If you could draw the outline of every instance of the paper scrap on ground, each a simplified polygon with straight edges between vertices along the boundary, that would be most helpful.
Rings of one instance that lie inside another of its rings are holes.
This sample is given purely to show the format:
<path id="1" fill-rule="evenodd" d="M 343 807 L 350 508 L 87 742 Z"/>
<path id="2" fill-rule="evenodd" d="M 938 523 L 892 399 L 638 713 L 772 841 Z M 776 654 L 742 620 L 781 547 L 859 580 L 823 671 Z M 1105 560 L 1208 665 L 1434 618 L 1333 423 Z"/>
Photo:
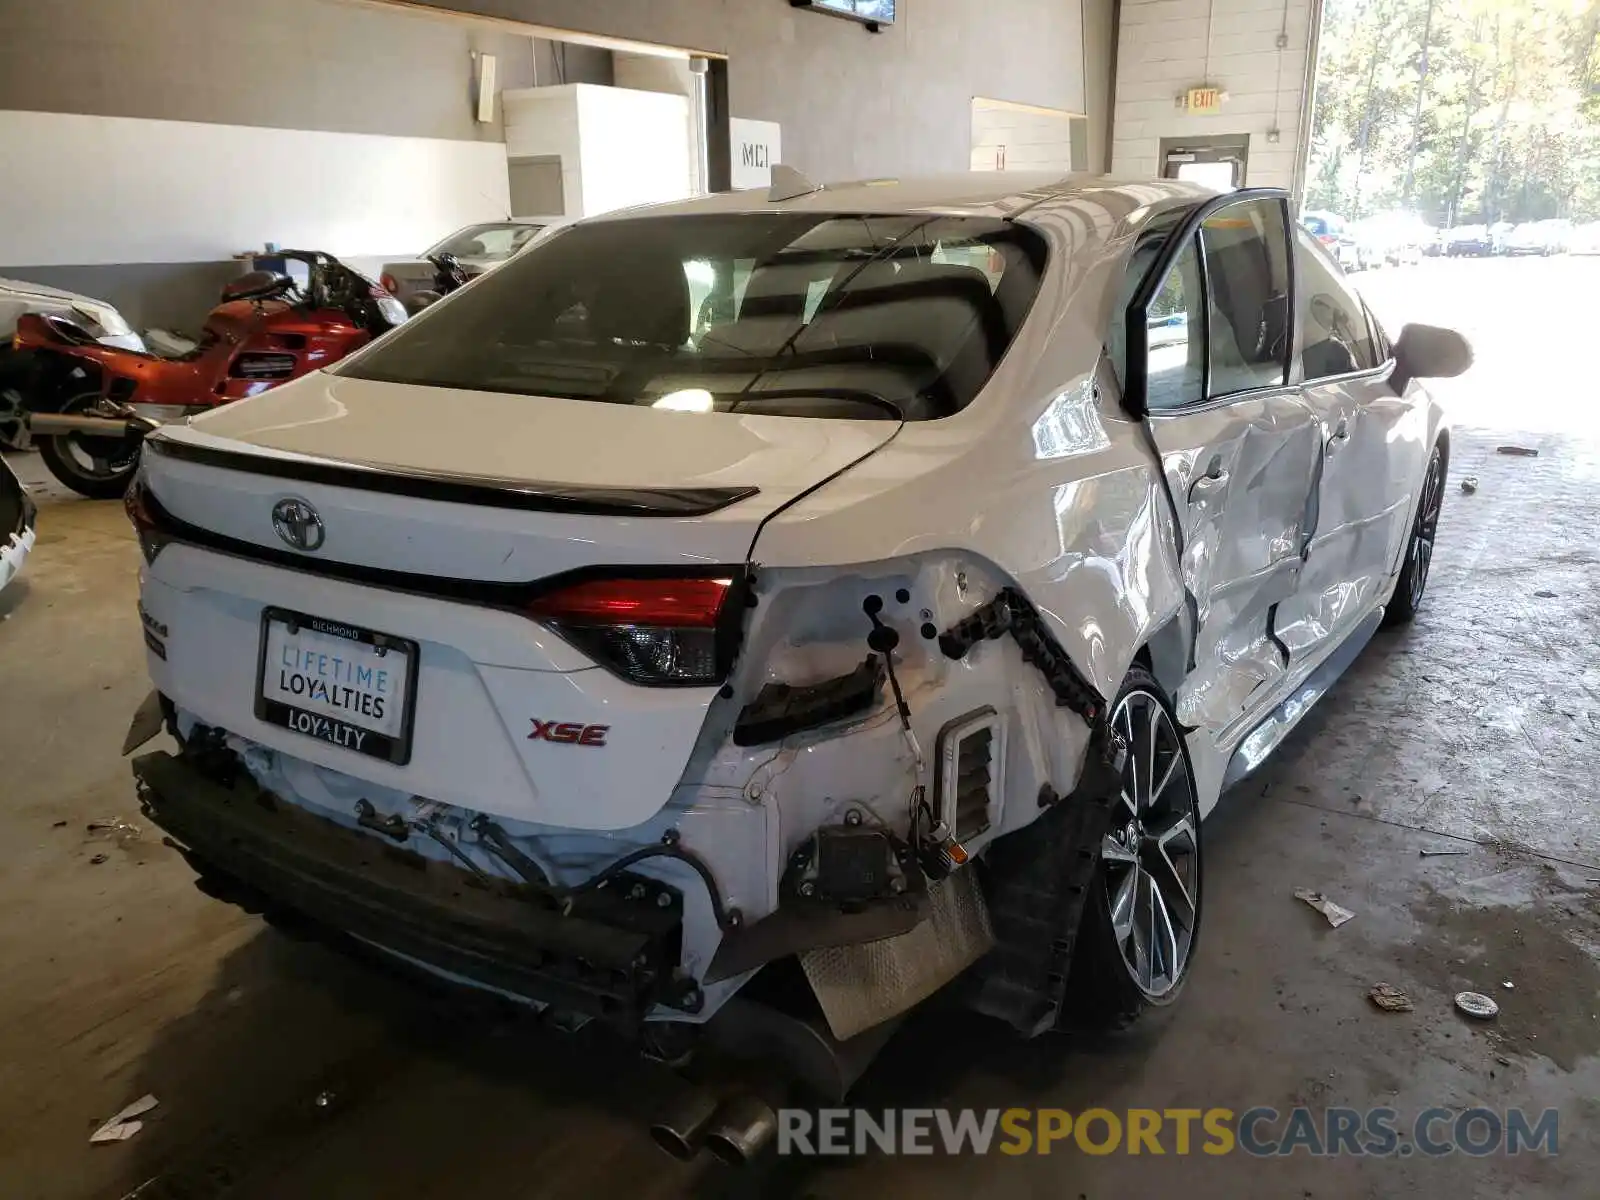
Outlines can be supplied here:
<path id="1" fill-rule="evenodd" d="M 1414 1007 L 1410 999 L 1403 991 L 1387 983 L 1376 983 L 1369 992 L 1369 998 L 1375 1006 L 1387 1012 L 1401 1013 L 1413 1011 Z"/>
<path id="2" fill-rule="evenodd" d="M 144 1123 L 135 1119 L 158 1106 L 158 1099 L 152 1094 L 147 1094 L 122 1110 L 96 1130 L 89 1139 L 91 1144 L 99 1144 L 124 1141 L 132 1137 L 142 1129 Z"/>
<path id="3" fill-rule="evenodd" d="M 1319 892 L 1306 889 L 1299 889 L 1294 892 L 1295 897 L 1303 901 L 1324 915 L 1332 927 L 1336 928 L 1355 917 L 1354 913 L 1329 900 Z"/>

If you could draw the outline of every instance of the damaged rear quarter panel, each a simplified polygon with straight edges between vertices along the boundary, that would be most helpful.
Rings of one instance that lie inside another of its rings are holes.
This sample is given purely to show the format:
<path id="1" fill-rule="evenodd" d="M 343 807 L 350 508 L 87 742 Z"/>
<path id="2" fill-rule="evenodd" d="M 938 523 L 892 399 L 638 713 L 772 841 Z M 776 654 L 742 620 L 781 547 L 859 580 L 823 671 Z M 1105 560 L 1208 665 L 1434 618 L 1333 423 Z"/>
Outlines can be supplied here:
<path id="1" fill-rule="evenodd" d="M 815 567 L 947 554 L 952 567 L 962 555 L 988 563 L 998 579 L 1015 583 L 1040 610 L 1063 650 L 1105 698 L 1114 695 L 1140 647 L 1182 611 L 1184 599 L 1171 514 L 1155 463 L 1137 427 L 1119 411 L 1115 381 L 1103 361 L 1102 344 L 1127 240 L 1109 241 L 1098 256 L 1072 253 L 1071 222 L 1059 229 L 1042 215 L 1040 228 L 1053 241 L 1052 264 L 1034 309 L 988 385 L 968 408 L 942 420 L 907 424 L 885 448 L 768 521 L 755 542 L 751 558 L 764 568 Z M 992 598 L 993 591 L 970 591 L 958 601 L 958 618 Z"/>

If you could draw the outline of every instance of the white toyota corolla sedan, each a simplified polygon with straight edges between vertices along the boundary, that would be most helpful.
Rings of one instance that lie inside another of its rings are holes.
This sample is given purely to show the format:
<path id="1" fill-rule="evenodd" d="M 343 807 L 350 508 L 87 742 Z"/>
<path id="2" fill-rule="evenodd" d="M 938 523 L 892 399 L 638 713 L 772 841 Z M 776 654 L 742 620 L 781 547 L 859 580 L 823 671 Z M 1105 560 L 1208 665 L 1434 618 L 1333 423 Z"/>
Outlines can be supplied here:
<path id="1" fill-rule="evenodd" d="M 807 1084 L 841 1093 L 902 1013 L 938 989 L 1031 1035 L 1072 1020 L 1120 1024 L 1176 999 L 1192 964 L 1203 912 L 1202 823 L 1226 785 L 1258 765 L 1382 624 L 1408 620 L 1423 600 L 1450 448 L 1440 411 L 1419 380 L 1460 373 L 1471 354 L 1454 332 L 1412 325 L 1392 343 L 1278 191 L 1213 196 L 1186 184 L 992 174 L 813 187 L 783 169 L 771 192 L 729 194 L 576 222 L 337 366 L 152 436 L 127 505 L 143 544 L 142 617 L 155 691 L 129 733 L 132 748 L 166 725 L 181 749 L 135 760 L 143 801 L 219 898 L 353 937 L 438 974 L 623 1031 L 672 1062 L 707 1044 L 775 1055 Z M 746 1153 L 771 1125 L 760 1106 L 705 1103 L 657 1135 L 677 1152 Z"/>

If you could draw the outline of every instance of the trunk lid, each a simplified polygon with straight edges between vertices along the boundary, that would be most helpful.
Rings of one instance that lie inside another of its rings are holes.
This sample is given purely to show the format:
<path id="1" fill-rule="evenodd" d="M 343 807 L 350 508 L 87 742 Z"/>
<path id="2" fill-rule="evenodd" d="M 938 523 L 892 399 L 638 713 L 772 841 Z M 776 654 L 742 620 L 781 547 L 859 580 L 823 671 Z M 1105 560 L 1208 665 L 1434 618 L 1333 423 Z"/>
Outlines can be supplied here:
<path id="1" fill-rule="evenodd" d="M 420 387 L 316 374 L 243 403 L 226 406 L 152 438 L 151 482 L 163 506 L 181 520 L 230 538 L 281 551 L 272 505 L 288 494 L 314 503 L 327 536 L 318 560 L 487 581 L 528 581 L 585 566 L 734 564 L 745 561 L 761 521 L 804 492 L 871 453 L 895 435 L 896 423 L 717 413 L 681 413 L 597 402 Z"/>

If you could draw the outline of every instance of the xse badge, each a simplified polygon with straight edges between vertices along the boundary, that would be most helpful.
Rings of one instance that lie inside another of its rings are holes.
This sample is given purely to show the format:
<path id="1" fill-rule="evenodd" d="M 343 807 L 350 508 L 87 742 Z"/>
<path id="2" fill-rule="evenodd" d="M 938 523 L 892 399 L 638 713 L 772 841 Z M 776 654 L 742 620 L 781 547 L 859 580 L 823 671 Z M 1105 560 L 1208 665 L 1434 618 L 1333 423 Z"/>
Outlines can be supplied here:
<path id="1" fill-rule="evenodd" d="M 532 729 L 527 740 L 544 741 L 558 744 L 604 747 L 609 725 L 573 723 L 532 719 Z"/>

